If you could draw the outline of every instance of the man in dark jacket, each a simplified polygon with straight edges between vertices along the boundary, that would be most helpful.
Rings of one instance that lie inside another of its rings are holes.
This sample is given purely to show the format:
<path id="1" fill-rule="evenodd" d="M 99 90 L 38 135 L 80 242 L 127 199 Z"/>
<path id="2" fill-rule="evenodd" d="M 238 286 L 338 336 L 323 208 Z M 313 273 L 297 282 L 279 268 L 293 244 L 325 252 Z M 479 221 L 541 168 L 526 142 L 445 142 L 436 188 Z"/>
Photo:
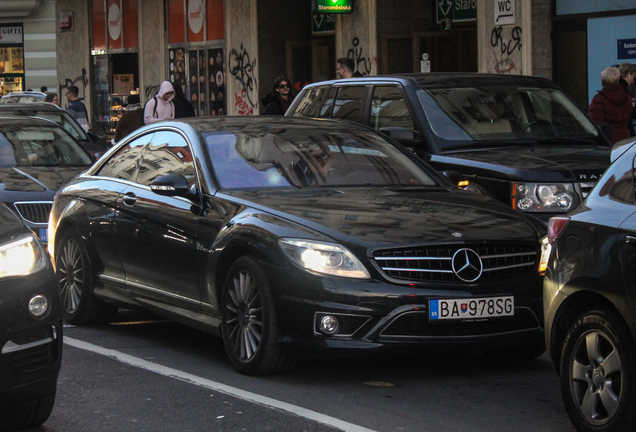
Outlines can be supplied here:
<path id="1" fill-rule="evenodd" d="M 620 73 L 617 67 L 608 67 L 602 71 L 600 76 L 603 88 L 594 97 L 588 108 L 588 114 L 593 121 L 599 124 L 607 124 L 611 126 L 612 130 L 612 144 L 620 140 L 630 137 L 630 133 L 627 126 L 628 121 L 631 117 L 632 109 L 631 97 L 619 83 Z"/>
<path id="2" fill-rule="evenodd" d="M 144 125 L 143 110 L 140 104 L 140 98 L 138 94 L 133 94 L 129 96 L 128 95 L 126 111 L 117 123 L 114 139 L 115 143 L 117 143 L 126 136 Z"/>
<path id="3" fill-rule="evenodd" d="M 175 94 L 173 101 L 175 108 L 175 119 L 191 117 L 195 117 L 196 113 L 194 108 L 190 101 L 186 97 L 179 83 L 175 82 L 176 83 L 172 83 L 174 88 Z"/>

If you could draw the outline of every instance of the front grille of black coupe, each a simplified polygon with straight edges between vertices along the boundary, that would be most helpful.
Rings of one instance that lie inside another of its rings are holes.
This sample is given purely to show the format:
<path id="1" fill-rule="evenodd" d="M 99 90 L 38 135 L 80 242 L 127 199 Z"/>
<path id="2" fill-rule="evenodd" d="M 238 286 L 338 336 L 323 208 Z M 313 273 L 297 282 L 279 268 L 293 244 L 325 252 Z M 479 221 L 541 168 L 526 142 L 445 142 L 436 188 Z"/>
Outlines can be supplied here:
<path id="1" fill-rule="evenodd" d="M 44 224 L 48 223 L 49 215 L 52 208 L 52 202 L 16 202 L 14 204 L 17 211 L 24 220 L 31 223 L 35 223 Z"/>
<path id="2" fill-rule="evenodd" d="M 535 329 L 540 327 L 540 323 L 533 312 L 526 308 L 516 308 L 514 318 L 504 318 L 485 321 L 463 321 L 437 320 L 430 322 L 427 312 L 409 312 L 396 317 L 380 334 L 381 338 L 394 338 L 437 337 L 465 337 L 498 334 Z"/>
<path id="3" fill-rule="evenodd" d="M 456 245 L 428 246 L 374 251 L 373 257 L 380 268 L 390 278 L 413 282 L 450 282 L 463 283 L 452 270 L 452 258 L 458 250 L 465 248 L 475 251 L 480 257 L 483 264 L 483 273 L 475 282 L 490 282 L 509 278 L 529 273 L 536 268 L 538 256 L 537 246 L 533 245 L 499 244 L 477 245 Z"/>

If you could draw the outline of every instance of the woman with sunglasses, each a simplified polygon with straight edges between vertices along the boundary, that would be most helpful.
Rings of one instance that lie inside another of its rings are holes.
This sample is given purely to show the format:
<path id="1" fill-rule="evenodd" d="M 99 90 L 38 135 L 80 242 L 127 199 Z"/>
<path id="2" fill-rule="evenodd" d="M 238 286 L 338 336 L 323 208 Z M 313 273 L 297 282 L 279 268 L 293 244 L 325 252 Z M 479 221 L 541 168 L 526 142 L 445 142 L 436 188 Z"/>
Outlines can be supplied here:
<path id="1" fill-rule="evenodd" d="M 287 77 L 281 75 L 276 78 L 274 84 L 272 93 L 268 94 L 265 98 L 262 99 L 262 102 L 265 107 L 265 115 L 284 115 L 294 98 L 294 97 L 291 91 L 291 84 Z"/>

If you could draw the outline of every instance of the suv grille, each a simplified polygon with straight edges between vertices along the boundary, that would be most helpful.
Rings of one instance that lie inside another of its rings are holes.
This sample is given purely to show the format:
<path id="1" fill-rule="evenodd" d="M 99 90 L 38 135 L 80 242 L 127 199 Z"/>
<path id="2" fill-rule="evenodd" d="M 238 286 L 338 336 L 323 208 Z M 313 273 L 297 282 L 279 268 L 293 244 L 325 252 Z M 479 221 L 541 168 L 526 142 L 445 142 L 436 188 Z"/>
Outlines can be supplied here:
<path id="1" fill-rule="evenodd" d="M 22 218 L 27 222 L 43 224 L 48 223 L 50 212 L 52 208 L 52 202 L 16 202 L 14 204 L 16 209 Z"/>
<path id="2" fill-rule="evenodd" d="M 533 245 L 512 245 L 508 244 L 486 245 L 468 245 L 427 246 L 375 251 L 373 255 L 376 262 L 388 277 L 413 282 L 463 282 L 453 271 L 452 263 L 453 257 L 458 250 L 465 248 L 475 251 L 479 256 L 483 265 L 483 274 L 474 282 L 490 282 L 513 277 L 529 273 L 535 269 L 538 255 L 537 247 Z"/>
<path id="3" fill-rule="evenodd" d="M 585 199 L 589 194 L 596 184 L 596 182 L 581 182 L 579 184 L 581 192 L 582 199 Z"/>

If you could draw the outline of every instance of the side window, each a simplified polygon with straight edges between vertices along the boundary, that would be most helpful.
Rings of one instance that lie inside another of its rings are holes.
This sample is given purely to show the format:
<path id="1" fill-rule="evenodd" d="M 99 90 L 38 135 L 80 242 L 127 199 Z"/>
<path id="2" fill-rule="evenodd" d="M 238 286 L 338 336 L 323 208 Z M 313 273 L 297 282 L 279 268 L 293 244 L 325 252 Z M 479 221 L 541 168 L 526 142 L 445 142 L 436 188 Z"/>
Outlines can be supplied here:
<path id="1" fill-rule="evenodd" d="M 137 182 L 141 184 L 149 186 L 154 179 L 161 176 L 171 174 L 181 175 L 185 177 L 190 185 L 196 184 L 196 173 L 191 149 L 185 139 L 179 133 L 168 131 L 161 131 L 154 134 L 152 142 L 144 148 L 142 155 Z"/>
<path id="2" fill-rule="evenodd" d="M 341 87 L 337 95 L 334 105 L 332 117 L 345 120 L 349 120 L 358 122 L 362 108 L 364 96 L 367 90 L 366 86 L 353 86 L 349 87 Z"/>
<path id="3" fill-rule="evenodd" d="M 294 117 L 318 117 L 320 112 L 320 107 L 329 87 L 315 87 L 306 91 L 293 114 Z"/>
<path id="4" fill-rule="evenodd" d="M 413 120 L 409 112 L 402 93 L 398 87 L 392 86 L 382 86 L 374 88 L 370 117 L 370 126 L 377 130 L 384 127 L 403 127 L 412 130 L 414 129 Z"/>
<path id="5" fill-rule="evenodd" d="M 327 96 L 324 104 L 321 109 L 318 117 L 323 118 L 330 118 L 332 111 L 336 95 L 338 88 L 336 87 L 331 87 Z"/>
<path id="6" fill-rule="evenodd" d="M 141 153 L 143 149 L 151 140 L 154 134 L 148 134 L 131 141 L 112 156 L 101 168 L 95 175 L 99 176 L 117 178 L 133 181 L 136 181 L 138 172 Z"/>

